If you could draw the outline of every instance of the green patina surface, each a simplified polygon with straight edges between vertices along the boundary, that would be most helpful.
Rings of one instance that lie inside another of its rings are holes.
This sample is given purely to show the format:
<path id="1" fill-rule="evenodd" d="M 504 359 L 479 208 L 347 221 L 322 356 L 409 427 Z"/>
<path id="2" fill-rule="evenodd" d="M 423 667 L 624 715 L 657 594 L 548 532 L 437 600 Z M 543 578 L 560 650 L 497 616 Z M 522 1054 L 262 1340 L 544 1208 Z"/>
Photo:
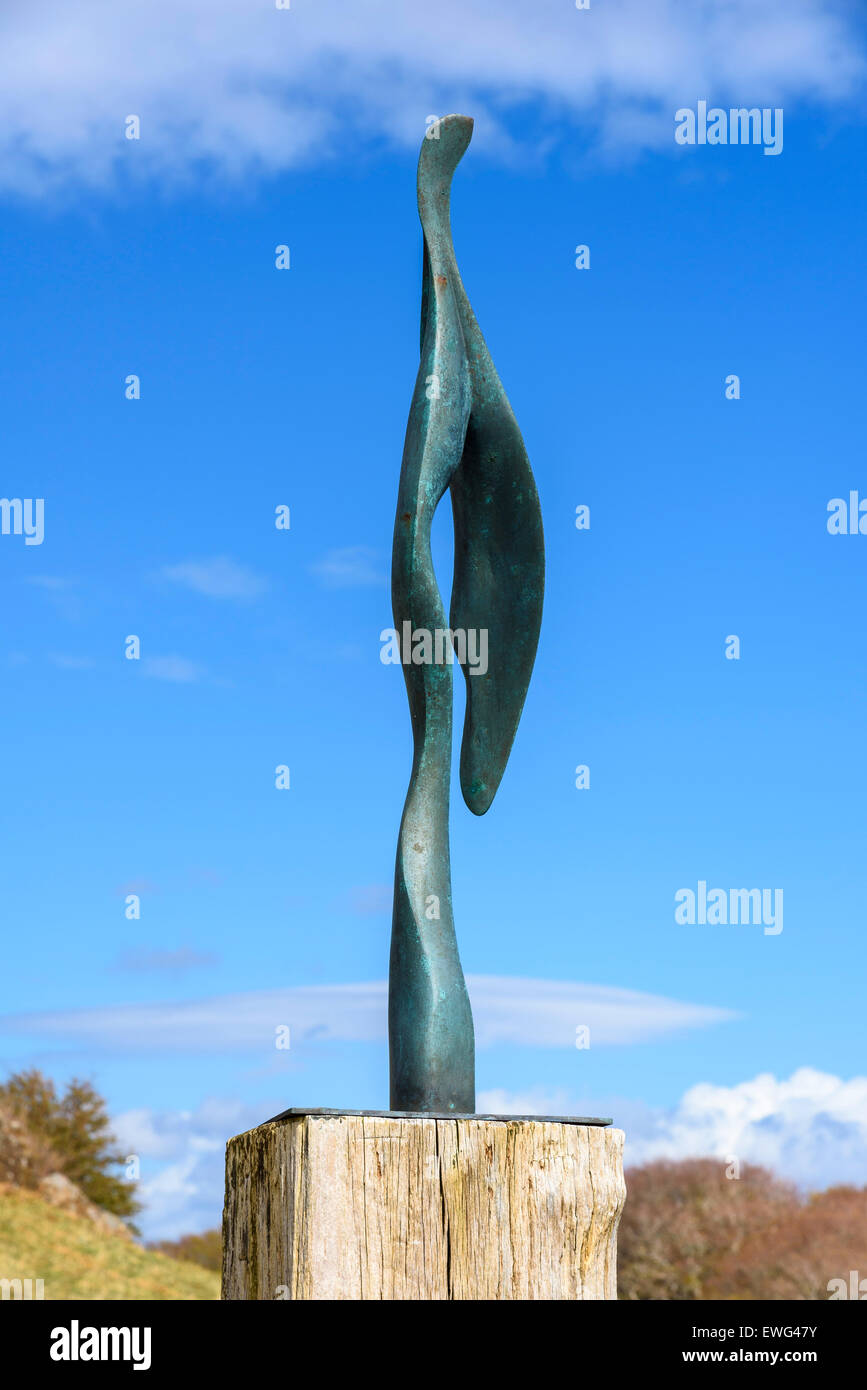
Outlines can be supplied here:
<path id="1" fill-rule="evenodd" d="M 450 229 L 450 181 L 472 135 L 472 119 L 452 114 L 435 123 L 424 140 L 418 165 L 418 203 L 424 238 L 420 365 L 408 422 L 399 489 L 392 562 L 392 601 L 396 631 L 437 630 L 488 631 L 488 670 L 474 675 L 466 665 L 467 701 L 460 765 L 461 788 L 466 805 L 478 816 L 488 811 L 506 766 L 530 680 L 540 629 L 544 582 L 544 543 L 538 495 L 521 435 L 463 287 L 457 267 Z M 452 665 L 411 663 L 402 655 L 414 737 L 414 758 L 397 849 L 389 993 L 391 1108 L 410 1112 L 473 1113 L 475 1106 L 473 1021 L 454 928 L 449 849 L 449 791 L 452 739 Z M 455 535 L 455 569 L 448 625 L 433 569 L 430 544 L 433 513 L 448 488 L 451 494 Z"/>

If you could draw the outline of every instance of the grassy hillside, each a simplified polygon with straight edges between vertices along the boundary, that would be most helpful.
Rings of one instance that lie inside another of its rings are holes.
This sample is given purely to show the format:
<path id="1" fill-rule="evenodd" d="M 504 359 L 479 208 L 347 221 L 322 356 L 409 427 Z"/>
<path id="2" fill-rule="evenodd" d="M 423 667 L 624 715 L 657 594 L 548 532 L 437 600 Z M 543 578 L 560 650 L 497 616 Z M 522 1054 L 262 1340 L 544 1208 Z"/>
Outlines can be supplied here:
<path id="1" fill-rule="evenodd" d="M 145 1250 L 119 1236 L 101 1231 L 86 1219 L 51 1207 L 32 1191 L 0 1187 L 0 1278 L 44 1279 L 44 1299 L 139 1300 L 211 1300 L 219 1298 L 219 1275 L 194 1264 Z"/>

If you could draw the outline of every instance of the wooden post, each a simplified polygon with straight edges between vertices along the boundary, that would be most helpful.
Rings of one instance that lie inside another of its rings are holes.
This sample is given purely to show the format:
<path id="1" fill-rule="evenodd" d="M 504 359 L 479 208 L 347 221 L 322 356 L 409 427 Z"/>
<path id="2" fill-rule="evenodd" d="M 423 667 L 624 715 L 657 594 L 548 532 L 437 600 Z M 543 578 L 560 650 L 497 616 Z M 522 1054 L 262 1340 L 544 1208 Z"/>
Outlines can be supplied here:
<path id="1" fill-rule="evenodd" d="M 223 1299 L 426 1300 L 465 1299 L 616 1299 L 616 1230 L 626 1194 L 622 1168 L 623 1132 L 599 1126 L 534 1119 L 394 1117 L 344 1113 L 325 1115 L 292 1113 L 233 1138 L 227 1146 L 223 1271 Z"/>

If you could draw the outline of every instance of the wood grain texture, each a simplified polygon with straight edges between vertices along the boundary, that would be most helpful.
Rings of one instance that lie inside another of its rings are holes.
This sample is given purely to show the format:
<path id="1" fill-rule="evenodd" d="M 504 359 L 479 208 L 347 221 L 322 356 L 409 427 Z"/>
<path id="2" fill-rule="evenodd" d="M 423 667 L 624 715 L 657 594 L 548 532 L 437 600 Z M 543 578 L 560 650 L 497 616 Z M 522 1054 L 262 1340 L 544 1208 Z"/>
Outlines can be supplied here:
<path id="1" fill-rule="evenodd" d="M 223 1268 L 223 1299 L 426 1300 L 471 1299 L 616 1299 L 616 1231 L 626 1194 L 622 1166 L 623 1133 L 616 1129 L 536 1121 L 397 1119 L 350 1115 L 335 1117 L 301 1116 L 269 1122 L 232 1139 L 227 1146 Z"/>

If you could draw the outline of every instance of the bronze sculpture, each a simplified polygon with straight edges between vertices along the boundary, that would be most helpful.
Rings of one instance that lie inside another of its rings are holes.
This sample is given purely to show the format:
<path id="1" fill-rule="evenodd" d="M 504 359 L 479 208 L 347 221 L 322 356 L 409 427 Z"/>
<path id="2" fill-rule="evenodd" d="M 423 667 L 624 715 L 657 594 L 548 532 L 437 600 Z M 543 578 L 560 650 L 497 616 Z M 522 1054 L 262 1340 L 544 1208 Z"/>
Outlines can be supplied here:
<path id="1" fill-rule="evenodd" d="M 434 123 L 424 139 L 418 166 L 418 203 L 424 238 L 420 364 L 406 433 L 393 544 L 392 601 L 413 725 L 414 759 L 397 849 L 389 989 L 391 1109 L 406 1112 L 472 1114 L 475 1108 L 473 1019 L 458 952 L 452 911 L 448 821 L 452 739 L 452 660 L 423 659 L 407 648 L 414 635 L 446 630 L 445 613 L 433 570 L 430 548 L 432 515 L 446 490 L 450 488 L 455 532 L 455 568 L 448 631 L 486 634 L 488 660 L 485 671 L 457 652 L 467 680 L 467 704 L 460 765 L 461 790 L 468 808 L 479 816 L 488 810 L 501 780 L 518 725 L 533 666 L 540 628 L 544 581 L 544 545 L 539 500 L 521 435 L 460 279 L 450 231 L 450 194 L 452 175 L 471 139 L 473 123 L 467 116 L 449 115 Z"/>

